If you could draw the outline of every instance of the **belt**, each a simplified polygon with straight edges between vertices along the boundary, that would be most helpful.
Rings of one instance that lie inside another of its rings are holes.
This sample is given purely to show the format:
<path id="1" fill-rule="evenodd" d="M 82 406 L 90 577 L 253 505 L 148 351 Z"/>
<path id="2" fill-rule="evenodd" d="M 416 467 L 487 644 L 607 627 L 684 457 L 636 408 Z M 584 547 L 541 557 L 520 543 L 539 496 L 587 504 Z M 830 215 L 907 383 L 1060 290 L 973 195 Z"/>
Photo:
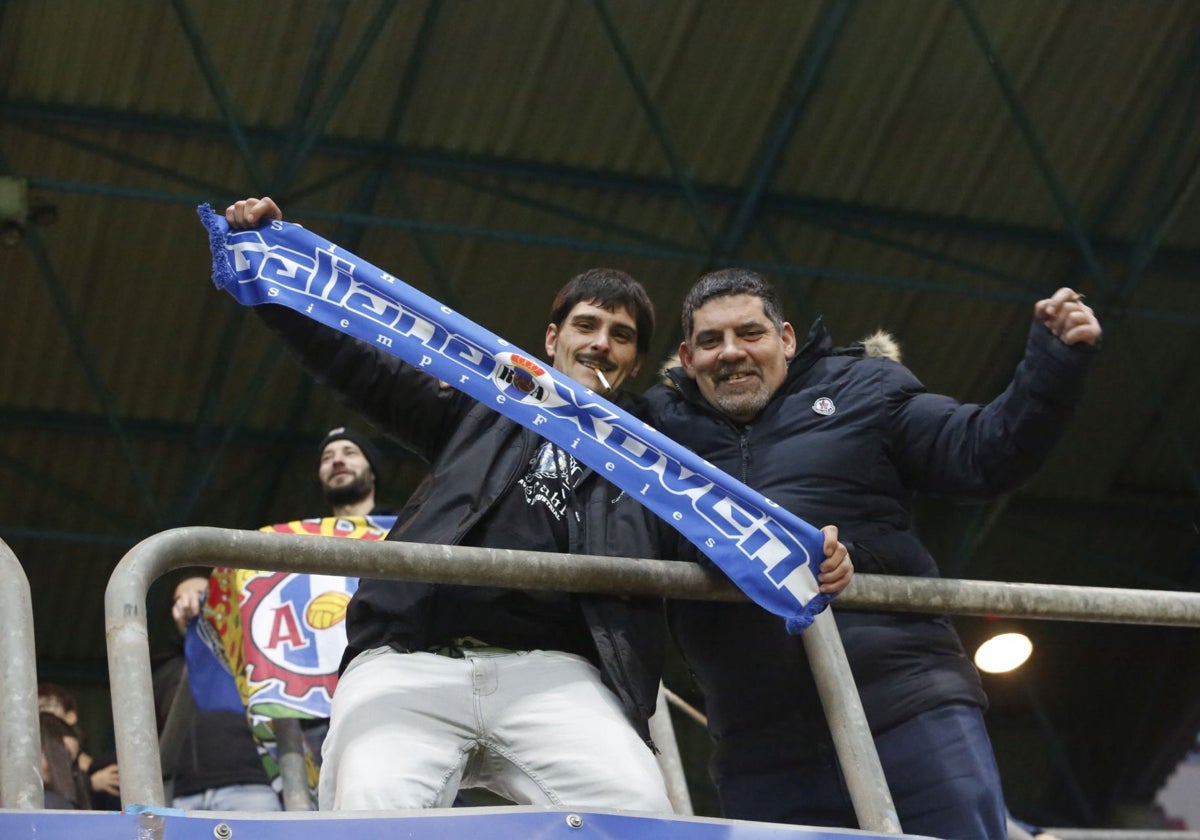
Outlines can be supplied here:
<path id="1" fill-rule="evenodd" d="M 425 649 L 425 652 L 448 657 L 462 659 L 467 651 L 477 652 L 501 653 L 512 652 L 511 649 L 495 646 L 472 636 L 464 636 L 455 638 L 444 644 L 431 646 Z"/>

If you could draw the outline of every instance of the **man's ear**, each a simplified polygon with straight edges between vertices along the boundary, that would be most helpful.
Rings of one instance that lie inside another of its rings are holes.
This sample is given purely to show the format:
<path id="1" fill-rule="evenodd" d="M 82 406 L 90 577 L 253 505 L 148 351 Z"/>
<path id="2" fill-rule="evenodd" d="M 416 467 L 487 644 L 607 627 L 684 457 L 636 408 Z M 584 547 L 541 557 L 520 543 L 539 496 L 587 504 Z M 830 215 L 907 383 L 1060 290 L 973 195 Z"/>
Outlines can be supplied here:
<path id="1" fill-rule="evenodd" d="M 692 355 L 687 343 L 682 341 L 679 348 L 679 359 L 685 371 L 690 378 L 695 379 L 695 374 Z"/>
<path id="2" fill-rule="evenodd" d="M 788 322 L 784 322 L 780 332 L 784 347 L 785 357 L 789 362 L 795 357 L 797 350 L 797 339 L 793 326 Z"/>
<path id="3" fill-rule="evenodd" d="M 554 359 L 557 341 L 557 336 L 558 332 L 557 325 L 551 323 L 547 325 L 545 337 L 545 350 L 547 360 L 552 362 Z"/>

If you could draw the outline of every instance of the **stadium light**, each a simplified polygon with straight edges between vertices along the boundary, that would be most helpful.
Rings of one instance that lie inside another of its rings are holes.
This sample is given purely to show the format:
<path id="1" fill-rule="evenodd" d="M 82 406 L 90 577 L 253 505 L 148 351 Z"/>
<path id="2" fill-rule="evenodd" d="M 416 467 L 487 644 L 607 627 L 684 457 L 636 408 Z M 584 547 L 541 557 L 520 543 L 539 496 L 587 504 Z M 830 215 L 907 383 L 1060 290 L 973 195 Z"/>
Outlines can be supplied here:
<path id="1" fill-rule="evenodd" d="M 1018 668 L 1028 660 L 1032 653 L 1033 645 L 1029 637 L 1022 633 L 1009 631 L 996 634 L 983 642 L 976 651 L 973 661 L 980 670 L 990 673 L 1006 673 Z"/>

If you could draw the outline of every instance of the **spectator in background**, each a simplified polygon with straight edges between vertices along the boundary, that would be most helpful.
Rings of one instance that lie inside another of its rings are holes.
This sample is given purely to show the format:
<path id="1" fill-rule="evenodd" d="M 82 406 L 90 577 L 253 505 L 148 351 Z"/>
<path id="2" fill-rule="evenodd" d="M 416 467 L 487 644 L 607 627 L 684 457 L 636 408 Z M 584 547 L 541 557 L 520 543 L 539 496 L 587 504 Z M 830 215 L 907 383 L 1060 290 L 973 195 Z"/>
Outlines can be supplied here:
<path id="1" fill-rule="evenodd" d="M 317 478 L 334 517 L 362 517 L 374 514 L 390 514 L 394 511 L 379 510 L 376 501 L 376 488 L 382 481 L 382 456 L 379 450 L 366 435 L 351 427 L 339 426 L 328 431 L 320 442 Z M 301 719 L 300 725 L 314 762 L 320 767 L 324 741 L 329 729 L 329 718 Z"/>
<path id="2" fill-rule="evenodd" d="M 352 428 L 341 426 L 329 431 L 322 440 L 319 448 L 318 479 L 324 495 L 332 510 L 332 514 L 339 517 L 364 516 L 382 512 L 376 510 L 376 485 L 382 478 L 380 452 L 367 436 Z"/>
<path id="3" fill-rule="evenodd" d="M 80 743 L 74 728 L 53 712 L 41 711 L 39 717 L 42 765 L 41 770 L 44 788 L 44 807 L 48 809 L 70 809 L 87 810 L 91 808 L 86 778 L 78 765 Z"/>
<path id="4" fill-rule="evenodd" d="M 188 810 L 249 811 L 281 811 L 281 801 L 271 785 L 244 715 L 229 711 L 203 711 L 195 708 L 189 695 L 176 696 L 186 667 L 183 648 L 183 637 L 189 624 L 199 615 L 206 596 L 209 577 L 200 573 L 191 573 L 178 582 L 173 591 L 172 614 L 177 632 L 169 651 L 155 660 L 153 671 L 154 692 L 159 731 L 163 729 L 173 703 L 186 703 L 180 712 L 189 716 L 182 742 L 163 758 L 164 774 L 172 784 L 171 803 L 173 807 Z"/>
<path id="5" fill-rule="evenodd" d="M 121 810 L 119 793 L 119 771 L 116 760 L 115 750 L 109 749 L 101 753 L 95 760 L 81 748 L 83 739 L 75 699 L 67 689 L 58 684 L 46 682 L 38 685 L 39 711 L 53 714 L 72 728 L 76 746 L 78 767 L 87 777 L 90 796 L 90 807 L 101 810 Z"/>

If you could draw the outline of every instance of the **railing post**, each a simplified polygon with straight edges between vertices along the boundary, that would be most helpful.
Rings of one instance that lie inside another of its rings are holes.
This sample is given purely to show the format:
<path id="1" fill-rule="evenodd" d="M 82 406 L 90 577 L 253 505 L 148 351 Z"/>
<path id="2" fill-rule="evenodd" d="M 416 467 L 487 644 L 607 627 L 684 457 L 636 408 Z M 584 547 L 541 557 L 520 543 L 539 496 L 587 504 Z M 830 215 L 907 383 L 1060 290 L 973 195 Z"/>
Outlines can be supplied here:
<path id="1" fill-rule="evenodd" d="M 308 784 L 306 763 L 304 757 L 303 736 L 299 720 L 294 718 L 277 718 L 272 721 L 276 738 L 284 807 L 285 811 L 304 811 L 313 810 Z"/>
<path id="2" fill-rule="evenodd" d="M 120 792 L 123 805 L 165 806 L 152 680 L 146 611 L 146 600 L 150 585 L 170 568 L 170 552 L 138 552 L 144 541 L 126 554 L 110 578 L 105 594 L 105 620 L 114 731 L 121 774 Z"/>
<path id="3" fill-rule="evenodd" d="M 664 687 L 660 682 L 654 715 L 649 720 L 651 737 L 659 751 L 657 758 L 665 780 L 668 796 L 676 814 L 690 816 L 694 813 L 676 737 L 668 706 Z"/>
<path id="4" fill-rule="evenodd" d="M 32 610 L 28 580 L 16 557 L 4 541 L 0 540 L 0 628 L 0 728 L 0 802 L 6 808 L 41 809 L 45 803 L 41 771 L 40 728 L 38 714 L 36 663 Z"/>
<path id="5" fill-rule="evenodd" d="M 831 609 L 827 609 L 816 616 L 812 625 L 802 633 L 801 638 L 810 664 L 851 800 L 861 829 L 889 834 L 901 834 L 901 828 L 860 698 Z"/>

